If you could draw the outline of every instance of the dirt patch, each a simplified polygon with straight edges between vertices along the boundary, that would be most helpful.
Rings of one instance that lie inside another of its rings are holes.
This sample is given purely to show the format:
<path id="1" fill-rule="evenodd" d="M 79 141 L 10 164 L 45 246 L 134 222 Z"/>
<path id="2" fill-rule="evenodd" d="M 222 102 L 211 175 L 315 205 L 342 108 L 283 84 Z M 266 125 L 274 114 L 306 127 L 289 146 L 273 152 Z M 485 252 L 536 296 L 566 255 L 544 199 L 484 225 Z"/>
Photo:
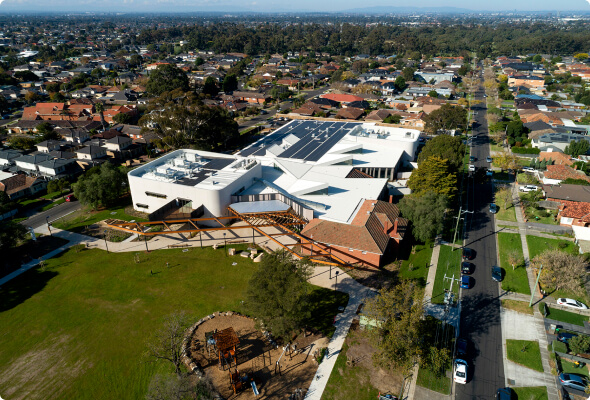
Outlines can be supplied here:
<path id="1" fill-rule="evenodd" d="M 317 349 L 318 345 L 309 346 L 320 339 L 319 335 L 298 336 L 293 342 L 297 344 L 296 351 L 284 354 L 280 361 L 281 373 L 274 369 L 284 349 L 280 345 L 276 348 L 267 339 L 260 330 L 256 330 L 254 320 L 241 316 L 232 316 L 218 316 L 201 324 L 194 333 L 190 345 L 192 358 L 196 359 L 221 395 L 225 398 L 232 399 L 285 399 L 298 389 L 302 389 L 304 394 L 309 386 L 317 369 L 317 364 L 313 357 L 313 351 Z M 208 353 L 206 347 L 205 333 L 217 330 L 222 330 L 230 327 L 234 328 L 240 342 L 236 350 L 236 362 L 232 363 L 231 369 L 225 365 L 220 368 L 217 355 L 213 349 Z M 235 394 L 230 384 L 230 371 L 235 372 L 237 362 L 237 369 L 244 378 L 247 373 L 249 379 L 254 378 L 261 396 L 254 396 L 249 383 L 245 383 L 245 390 Z"/>
<path id="2" fill-rule="evenodd" d="M 379 290 L 383 288 L 389 288 L 395 285 L 398 279 L 398 274 L 399 268 L 398 263 L 391 263 L 379 269 L 365 268 L 356 268 L 346 271 L 353 279 L 365 286 Z"/>

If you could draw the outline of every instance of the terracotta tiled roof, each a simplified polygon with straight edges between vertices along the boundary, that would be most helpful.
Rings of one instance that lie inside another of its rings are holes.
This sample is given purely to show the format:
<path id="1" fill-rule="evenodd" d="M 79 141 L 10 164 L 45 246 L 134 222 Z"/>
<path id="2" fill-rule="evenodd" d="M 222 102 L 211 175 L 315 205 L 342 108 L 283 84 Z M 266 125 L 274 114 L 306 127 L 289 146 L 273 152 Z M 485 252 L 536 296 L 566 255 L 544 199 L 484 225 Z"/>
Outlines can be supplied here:
<path id="1" fill-rule="evenodd" d="M 586 202 L 560 201 L 561 205 L 560 210 L 560 215 L 561 217 L 578 219 L 584 222 L 590 222 L 590 203 Z"/>
<path id="2" fill-rule="evenodd" d="M 364 110 L 357 108 L 351 107 L 347 107 L 349 108 L 344 108 L 339 110 L 336 116 L 337 117 L 349 119 L 358 119 L 364 112 Z"/>
<path id="3" fill-rule="evenodd" d="M 31 186 L 38 178 L 28 176 L 24 174 L 20 173 L 8 178 L 1 182 L 3 188 L 3 192 L 4 190 L 8 196 L 14 193 L 27 188 Z"/>
<path id="4" fill-rule="evenodd" d="M 324 94 L 319 97 L 325 98 L 339 102 L 344 102 L 346 103 L 356 101 L 360 101 L 364 100 L 362 97 L 349 94 L 341 94 L 332 93 L 328 94 Z"/>
<path id="5" fill-rule="evenodd" d="M 544 174 L 545 177 L 549 179 L 564 180 L 569 178 L 576 179 L 581 179 L 590 182 L 590 177 L 586 176 L 583 172 L 574 170 L 574 169 L 564 165 L 548 165 L 547 170 Z"/>
<path id="6" fill-rule="evenodd" d="M 539 156 L 539 160 L 548 160 L 550 159 L 554 161 L 554 164 L 559 165 L 566 165 L 571 166 L 573 163 L 570 156 L 563 153 L 557 152 L 540 152 Z"/>

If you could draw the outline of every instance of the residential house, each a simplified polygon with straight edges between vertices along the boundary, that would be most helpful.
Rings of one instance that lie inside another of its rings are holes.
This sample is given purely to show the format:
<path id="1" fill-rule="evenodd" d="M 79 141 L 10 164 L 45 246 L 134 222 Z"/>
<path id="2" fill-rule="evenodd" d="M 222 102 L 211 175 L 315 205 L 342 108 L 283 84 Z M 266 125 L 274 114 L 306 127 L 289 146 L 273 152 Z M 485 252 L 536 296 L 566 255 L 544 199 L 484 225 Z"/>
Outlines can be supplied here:
<path id="1" fill-rule="evenodd" d="M 233 93 L 234 97 L 241 101 L 244 101 L 250 103 L 262 104 L 271 100 L 271 96 L 265 93 L 261 92 L 236 91 L 235 91 Z"/>
<path id="2" fill-rule="evenodd" d="M 38 164 L 39 173 L 51 179 L 57 179 L 68 175 L 68 167 L 76 165 L 75 160 L 71 159 L 64 159 L 54 158 Z"/>
<path id="3" fill-rule="evenodd" d="M 54 158 L 48 154 L 38 153 L 36 154 L 22 155 L 21 157 L 14 159 L 15 165 L 16 163 L 17 168 L 23 171 L 35 174 L 39 172 L 38 164 Z"/>
<path id="4" fill-rule="evenodd" d="M 556 185 L 567 179 L 571 179 L 584 180 L 590 183 L 590 177 L 586 176 L 584 172 L 576 170 L 572 168 L 565 165 L 548 165 L 547 170 L 543 172 L 539 172 L 540 179 L 545 185 L 550 184 Z"/>
<path id="5" fill-rule="evenodd" d="M 11 149 L 7 149 L 5 150 L 0 150 L 0 168 L 3 168 L 8 167 L 15 164 L 14 160 L 22 156 L 22 153 L 18 151 Z"/>
<path id="6" fill-rule="evenodd" d="M 37 150 L 40 152 L 44 153 L 48 153 L 55 150 L 59 150 L 61 146 L 61 141 L 47 140 L 41 142 L 36 145 Z"/>
<path id="7" fill-rule="evenodd" d="M 0 180 L 0 190 L 6 193 L 11 200 L 13 200 L 35 194 L 45 189 L 47 185 L 47 181 L 37 177 L 33 177 L 29 176 L 24 173 L 17 173 Z"/>
<path id="8" fill-rule="evenodd" d="M 88 160 L 92 161 L 100 159 L 107 156 L 106 148 L 94 145 L 88 145 L 90 146 L 85 146 L 75 151 L 77 157 L 81 160 Z"/>
<path id="9" fill-rule="evenodd" d="M 356 120 L 360 118 L 364 113 L 364 109 L 357 108 L 353 107 L 349 107 L 345 108 L 339 109 L 335 117 L 339 119 L 347 119 Z"/>

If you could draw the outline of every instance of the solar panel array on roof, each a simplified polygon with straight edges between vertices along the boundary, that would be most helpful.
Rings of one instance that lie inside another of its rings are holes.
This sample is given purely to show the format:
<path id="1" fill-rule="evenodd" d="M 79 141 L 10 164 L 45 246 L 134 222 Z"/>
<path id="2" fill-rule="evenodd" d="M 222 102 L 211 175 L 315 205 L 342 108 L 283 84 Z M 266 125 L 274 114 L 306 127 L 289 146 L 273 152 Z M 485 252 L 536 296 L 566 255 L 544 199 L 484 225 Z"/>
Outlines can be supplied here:
<path id="1" fill-rule="evenodd" d="M 304 160 L 313 162 L 317 161 L 324 155 L 348 133 L 353 128 L 359 124 L 351 123 L 325 121 L 314 121 L 296 120 L 271 134 L 252 145 L 238 153 L 243 156 L 264 156 L 267 148 L 275 144 L 280 146 L 286 136 L 293 135 L 299 139 L 297 142 L 291 145 L 278 155 L 278 157 Z"/>

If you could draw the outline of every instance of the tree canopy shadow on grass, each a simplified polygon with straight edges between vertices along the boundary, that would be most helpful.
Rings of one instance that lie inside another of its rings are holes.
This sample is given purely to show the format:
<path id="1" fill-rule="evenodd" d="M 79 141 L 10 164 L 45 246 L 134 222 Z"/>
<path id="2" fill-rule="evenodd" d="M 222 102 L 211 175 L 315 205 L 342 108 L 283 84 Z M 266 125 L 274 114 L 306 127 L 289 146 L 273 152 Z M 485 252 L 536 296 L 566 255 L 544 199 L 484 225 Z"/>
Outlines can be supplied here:
<path id="1" fill-rule="evenodd" d="M 313 287 L 309 295 L 308 299 L 311 313 L 311 317 L 305 322 L 306 327 L 315 331 L 320 332 L 330 338 L 334 332 L 335 328 L 333 324 L 334 318 L 339 312 L 338 307 L 347 307 L 349 295 L 345 293 L 317 287 Z"/>
<path id="2" fill-rule="evenodd" d="M 42 271 L 37 268 L 32 268 L 32 269 L 24 273 L 1 286 L 0 287 L 0 298 L 3 300 L 0 303 L 0 312 L 7 311 L 19 305 L 44 289 L 48 282 L 58 274 L 57 272 L 48 270 Z"/>

